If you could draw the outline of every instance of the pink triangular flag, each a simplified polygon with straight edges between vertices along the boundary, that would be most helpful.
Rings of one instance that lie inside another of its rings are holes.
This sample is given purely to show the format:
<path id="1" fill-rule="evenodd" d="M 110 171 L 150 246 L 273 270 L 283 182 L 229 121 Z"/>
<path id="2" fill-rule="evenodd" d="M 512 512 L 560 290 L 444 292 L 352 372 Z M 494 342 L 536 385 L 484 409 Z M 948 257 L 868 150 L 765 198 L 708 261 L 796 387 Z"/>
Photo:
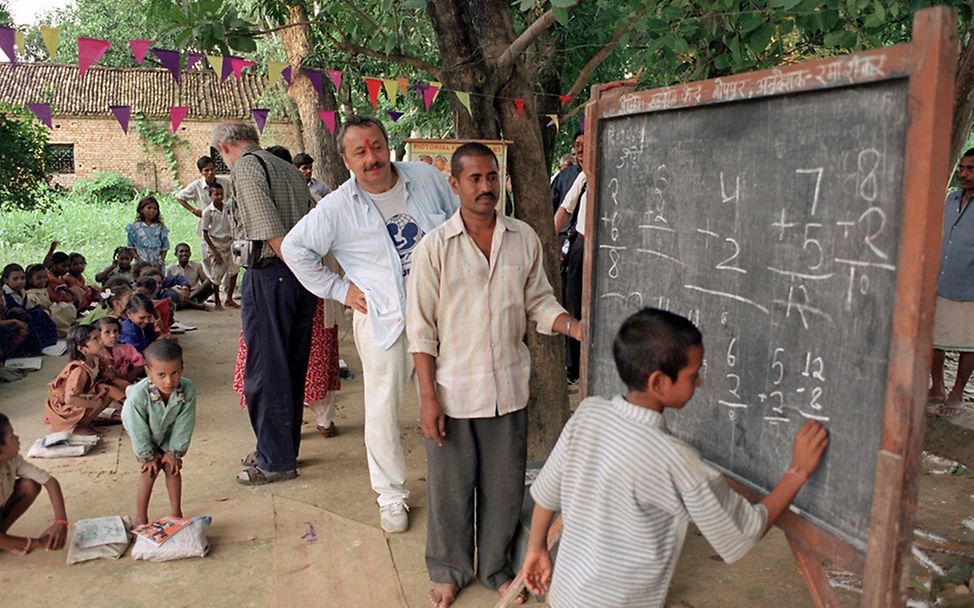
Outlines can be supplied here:
<path id="1" fill-rule="evenodd" d="M 319 98 L 323 97 L 323 77 L 321 71 L 302 68 L 302 72 L 309 78 Z"/>
<path id="2" fill-rule="evenodd" d="M 128 133 L 131 110 L 130 106 L 125 106 L 113 105 L 108 107 L 116 118 L 120 125 L 124 133 Z"/>
<path id="3" fill-rule="evenodd" d="M 184 106 L 175 106 L 170 108 L 170 113 L 172 128 L 172 132 L 175 133 L 188 112 L 189 108 Z"/>
<path id="4" fill-rule="evenodd" d="M 269 112 L 269 109 L 257 108 L 251 108 L 252 115 L 257 125 L 259 133 L 262 133 L 264 129 Z"/>
<path id="5" fill-rule="evenodd" d="M 50 105 L 45 103 L 27 103 L 27 108 L 39 118 L 49 129 L 53 129 L 52 120 L 52 114 Z"/>
<path id="6" fill-rule="evenodd" d="M 438 92 L 439 88 L 432 85 L 426 85 L 423 89 L 424 102 L 425 108 L 428 112 Z"/>
<path id="7" fill-rule="evenodd" d="M 525 113 L 524 108 L 525 104 L 525 100 L 521 98 L 514 98 L 514 103 L 516 107 L 518 114 L 521 118 L 525 118 Z"/>
<path id="8" fill-rule="evenodd" d="M 387 110 L 387 113 L 390 118 L 393 122 L 397 122 L 403 115 L 403 113 L 398 111 L 392 110 Z"/>
<path id="9" fill-rule="evenodd" d="M 370 78 L 366 77 L 364 80 L 367 87 L 370 101 L 374 110 L 377 106 L 377 101 L 379 92 L 383 84 L 382 79 Z"/>
<path id="10" fill-rule="evenodd" d="M 14 29 L 6 27 L 0 27 L 0 50 L 8 59 L 12 68 L 16 68 L 16 62 L 15 45 L 16 33 Z"/>
<path id="11" fill-rule="evenodd" d="M 292 82 L 292 70 L 291 66 L 288 66 L 283 69 L 280 76 L 284 79 L 288 86 L 290 86 Z"/>
<path id="12" fill-rule="evenodd" d="M 334 135 L 335 129 L 335 118 L 336 112 L 333 110 L 319 110 L 318 112 L 321 119 L 331 134 Z"/>
<path id="13" fill-rule="evenodd" d="M 77 39 L 79 72 L 82 77 L 90 66 L 100 60 L 104 54 L 111 45 L 108 41 L 97 39 L 80 37 Z"/>
<path id="14" fill-rule="evenodd" d="M 242 70 L 248 67 L 252 67 L 256 65 L 254 61 L 236 57 L 232 57 L 230 61 L 232 70 L 235 77 L 239 82 L 241 76 Z"/>
<path id="15" fill-rule="evenodd" d="M 326 73 L 333 83 L 337 92 L 340 88 L 342 80 L 342 71 L 333 69 L 327 69 Z"/>
<path id="16" fill-rule="evenodd" d="M 221 83 L 225 81 L 233 72 L 232 61 L 235 57 L 231 56 L 223 56 L 222 68 L 221 73 Z"/>
<path id="17" fill-rule="evenodd" d="M 198 62 L 202 60 L 204 56 L 202 54 L 194 53 L 188 53 L 186 61 L 185 70 L 189 70 Z"/>
<path id="18" fill-rule="evenodd" d="M 145 39 L 134 39 L 129 41 L 129 46 L 137 63 L 141 64 L 144 60 L 148 50 L 153 41 Z"/>
<path id="19" fill-rule="evenodd" d="M 169 70 L 172 76 L 177 83 L 179 82 L 179 72 L 181 59 L 179 51 L 162 49 L 152 48 L 153 53 L 164 67 Z"/>

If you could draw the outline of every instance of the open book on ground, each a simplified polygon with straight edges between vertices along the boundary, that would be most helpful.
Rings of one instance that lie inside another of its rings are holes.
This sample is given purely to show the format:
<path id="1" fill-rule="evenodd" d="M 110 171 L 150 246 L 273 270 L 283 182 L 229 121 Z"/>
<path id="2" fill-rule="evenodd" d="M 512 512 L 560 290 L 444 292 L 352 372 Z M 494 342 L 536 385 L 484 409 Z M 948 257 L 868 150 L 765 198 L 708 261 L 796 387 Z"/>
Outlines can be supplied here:
<path id="1" fill-rule="evenodd" d="M 135 534 L 148 540 L 158 546 L 164 543 L 185 527 L 190 524 L 190 520 L 172 516 L 166 516 L 158 520 L 138 527 L 133 530 Z"/>
<path id="2" fill-rule="evenodd" d="M 40 370 L 42 365 L 42 361 L 41 357 L 25 357 L 23 358 L 8 358 L 4 363 L 4 367 L 11 369 L 19 369 L 33 371 Z"/>
<path id="3" fill-rule="evenodd" d="M 170 332 L 176 334 L 196 330 L 198 327 L 179 322 L 174 322 L 170 327 Z"/>

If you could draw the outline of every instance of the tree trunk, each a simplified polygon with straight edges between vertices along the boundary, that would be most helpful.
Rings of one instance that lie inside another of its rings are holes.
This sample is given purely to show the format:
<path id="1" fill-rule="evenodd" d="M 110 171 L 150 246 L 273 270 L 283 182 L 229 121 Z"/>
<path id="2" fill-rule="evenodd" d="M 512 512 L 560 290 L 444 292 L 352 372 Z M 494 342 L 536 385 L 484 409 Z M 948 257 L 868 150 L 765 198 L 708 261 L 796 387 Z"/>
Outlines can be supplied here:
<path id="1" fill-rule="evenodd" d="M 968 25 L 966 38 L 960 50 L 956 75 L 955 90 L 955 105 L 952 130 L 951 150 L 952 168 L 959 160 L 961 155 L 964 151 L 963 147 L 971 131 L 971 126 L 974 121 L 974 21 Z"/>
<path id="2" fill-rule="evenodd" d="M 302 24 L 282 29 L 279 33 L 293 75 L 288 94 L 297 107 L 302 127 L 303 151 L 315 158 L 314 175 L 334 189 L 350 177 L 340 158 L 335 138 L 328 132 L 318 113 L 318 109 L 335 110 L 337 105 L 330 81 L 326 77 L 323 86 L 323 96 L 320 100 L 310 79 L 298 69 L 313 50 L 312 36 L 305 7 L 300 1 L 289 7 L 287 24 Z M 341 118 L 336 111 L 336 131 Z"/>

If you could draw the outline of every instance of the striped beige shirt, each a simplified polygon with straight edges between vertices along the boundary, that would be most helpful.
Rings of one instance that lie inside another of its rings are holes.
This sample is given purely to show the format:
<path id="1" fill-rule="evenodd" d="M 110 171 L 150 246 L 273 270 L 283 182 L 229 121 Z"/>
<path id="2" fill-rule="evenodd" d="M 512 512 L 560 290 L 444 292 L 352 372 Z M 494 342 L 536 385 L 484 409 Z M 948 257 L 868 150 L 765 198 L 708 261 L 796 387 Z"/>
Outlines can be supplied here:
<path id="1" fill-rule="evenodd" d="M 524 341 L 528 321 L 535 322 L 540 333 L 553 334 L 553 323 L 565 311 L 556 300 L 543 268 L 541 242 L 536 234 L 525 222 L 498 215 L 488 261 L 468 233 L 459 212 L 425 236 L 412 254 L 412 266 L 407 285 L 407 333 L 411 352 L 426 353 L 436 358 L 437 394 L 446 415 L 455 418 L 482 418 L 503 415 L 527 406 L 530 356 Z"/>
<path id="2" fill-rule="evenodd" d="M 693 447 L 669 434 L 662 414 L 630 403 L 618 395 L 610 401 L 600 397 L 587 398 L 569 421 L 530 492 L 536 503 L 549 510 L 562 510 L 564 525 L 548 600 L 553 608 L 605 606 L 653 608 L 662 606 L 687 532 L 688 522 L 693 521 L 718 554 L 729 563 L 743 556 L 762 536 L 768 515 L 764 505 L 754 505 L 732 490 L 714 468 L 705 463 Z"/>

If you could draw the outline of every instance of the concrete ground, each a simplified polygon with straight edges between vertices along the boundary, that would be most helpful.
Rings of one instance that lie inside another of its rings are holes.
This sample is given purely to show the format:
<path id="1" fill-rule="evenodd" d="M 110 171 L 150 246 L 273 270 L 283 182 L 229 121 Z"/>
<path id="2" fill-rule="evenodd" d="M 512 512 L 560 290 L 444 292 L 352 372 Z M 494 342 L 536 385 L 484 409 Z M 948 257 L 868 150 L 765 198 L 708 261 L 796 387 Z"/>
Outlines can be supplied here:
<path id="1" fill-rule="evenodd" d="M 117 561 L 102 560 L 71 566 L 65 565 L 66 552 L 36 552 L 26 557 L 0 553 L 0 606 L 6 608 L 57 606 L 168 606 L 268 606 L 301 604 L 323 606 L 425 606 L 428 582 L 423 557 L 425 538 L 425 464 L 423 440 L 417 428 L 418 406 L 412 392 L 399 419 L 409 472 L 411 528 L 407 533 L 383 537 L 369 481 L 363 440 L 362 375 L 344 383 L 339 398 L 339 436 L 327 440 L 317 435 L 313 424 L 306 424 L 297 480 L 249 489 L 234 482 L 240 458 L 254 448 L 248 418 L 230 387 L 239 328 L 238 312 L 180 312 L 179 319 L 200 328 L 179 338 L 186 352 L 186 375 L 196 383 L 199 393 L 197 426 L 184 469 L 184 511 L 187 516 L 209 514 L 215 519 L 209 535 L 212 547 L 209 557 L 162 564 L 135 562 L 127 555 Z M 683 608 L 812 606 L 783 535 L 776 529 L 742 560 L 730 566 L 722 563 L 699 533 L 690 533 L 666 604 Z M 70 520 L 133 512 L 139 468 L 119 427 L 113 427 L 102 444 L 86 457 L 38 462 L 61 480 Z M 43 369 L 18 382 L 0 385 L 0 410 L 10 416 L 25 449 L 46 430 L 41 421 L 47 384 L 65 364 L 63 358 L 45 358 Z M 44 495 L 13 529 L 13 533 L 38 535 L 53 519 Z M 495 593 L 475 585 L 461 592 L 456 608 L 491 607 L 498 600 Z M 341 353 L 355 372 L 361 370 L 347 324 L 341 331 Z M 158 483 L 149 517 L 165 515 L 167 493 L 162 482 Z M 310 520 L 317 522 L 319 543 L 311 550 L 298 537 Z M 945 516 L 942 501 L 933 499 L 941 527 L 959 525 L 959 510 Z M 969 491 L 953 489 L 950 498 L 970 504 Z M 859 604 L 856 594 L 841 592 L 845 606 Z M 401 599 L 376 599 L 382 592 L 401 594 Z M 361 543 L 372 543 L 366 555 L 357 549 Z M 299 529 L 282 528 L 282 520 Z"/>

